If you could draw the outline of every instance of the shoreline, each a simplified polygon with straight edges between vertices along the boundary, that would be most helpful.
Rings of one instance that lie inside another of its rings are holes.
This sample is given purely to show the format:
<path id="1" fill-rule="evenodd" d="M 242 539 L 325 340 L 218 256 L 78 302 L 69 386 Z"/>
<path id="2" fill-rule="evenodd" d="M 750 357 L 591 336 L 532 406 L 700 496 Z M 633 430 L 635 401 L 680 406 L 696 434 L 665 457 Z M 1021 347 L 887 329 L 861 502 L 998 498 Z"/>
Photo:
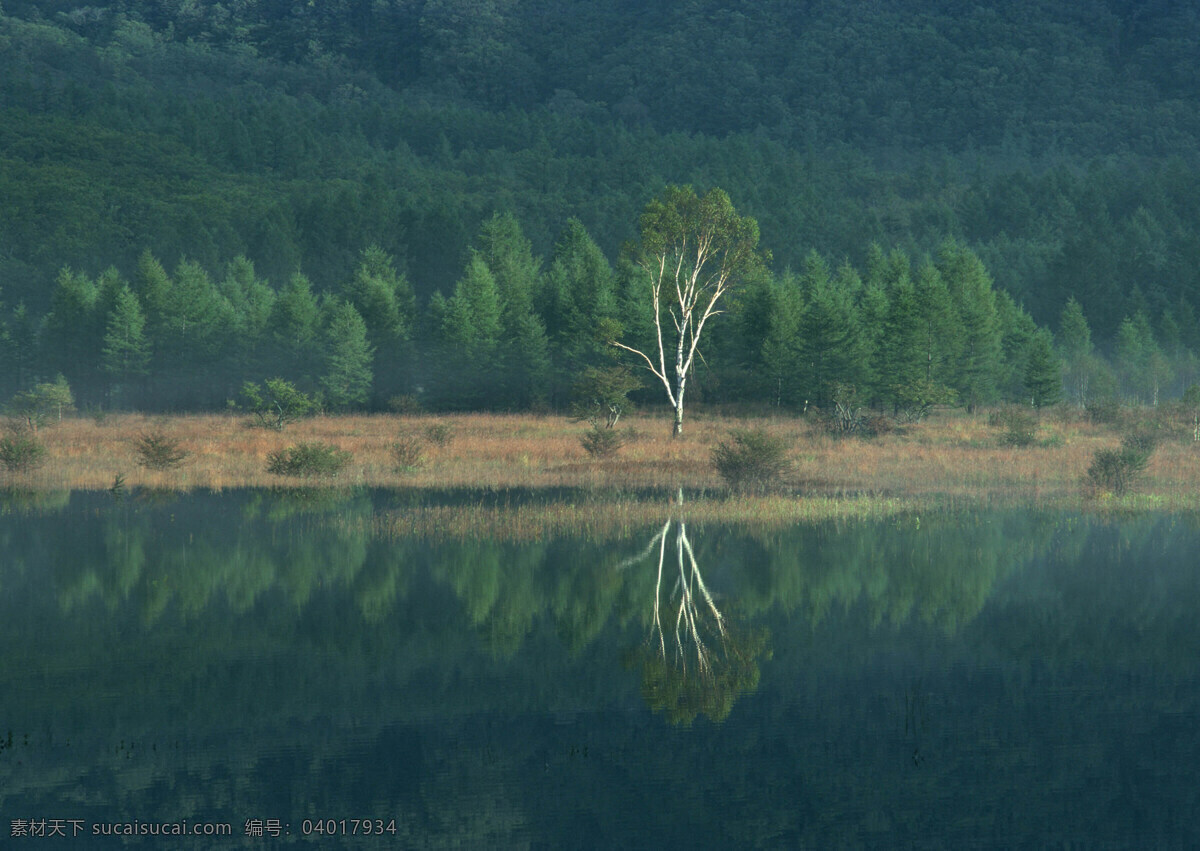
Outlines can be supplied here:
<path id="1" fill-rule="evenodd" d="M 1200 510 L 1200 446 L 1176 433 L 1162 439 L 1135 491 L 1121 497 L 1088 493 L 1084 477 L 1095 451 L 1117 446 L 1121 432 L 1062 412 L 1042 417 L 1036 445 L 1022 448 L 1003 445 L 1001 428 L 988 424 L 988 414 L 947 411 L 900 431 L 870 439 L 830 437 L 817 423 L 797 417 L 747 418 L 698 412 L 679 439 L 670 437 L 668 418 L 641 412 L 617 425 L 627 444 L 612 458 L 592 459 L 580 443 L 589 426 L 560 416 L 520 414 L 374 415 L 321 416 L 296 423 L 279 432 L 249 426 L 245 416 L 226 414 L 159 416 L 131 414 L 70 418 L 38 432 L 48 452 L 42 468 L 24 473 L 0 472 L 0 490 L 7 494 L 111 490 L 118 476 L 127 492 L 178 493 L 251 489 L 381 489 L 414 496 L 458 490 L 467 493 L 540 492 L 555 498 L 500 508 L 480 500 L 457 506 L 422 504 L 376 521 L 382 534 L 429 528 L 492 529 L 512 525 L 529 529 L 611 528 L 652 523 L 672 513 L 670 495 L 683 487 L 689 520 L 771 525 L 835 518 L 880 517 L 916 511 L 1014 506 L 1090 511 Z M 733 495 L 711 464 L 711 451 L 734 430 L 761 428 L 791 444 L 792 468 L 768 494 Z M 268 474 L 268 454 L 302 442 L 325 442 L 351 454 L 345 470 L 333 480 Z M 158 472 L 140 466 L 135 440 L 148 432 L 167 435 L 189 454 L 177 468 Z M 393 447 L 399 441 L 419 446 L 417 465 L 398 468 Z"/>

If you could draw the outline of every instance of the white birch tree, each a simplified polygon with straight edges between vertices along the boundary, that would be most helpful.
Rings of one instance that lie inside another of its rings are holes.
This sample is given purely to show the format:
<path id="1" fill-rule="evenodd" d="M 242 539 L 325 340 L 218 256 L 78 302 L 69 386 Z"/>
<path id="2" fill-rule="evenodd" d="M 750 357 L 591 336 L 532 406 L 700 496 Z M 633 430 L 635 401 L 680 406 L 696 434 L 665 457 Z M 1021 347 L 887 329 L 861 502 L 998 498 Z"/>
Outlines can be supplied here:
<path id="1" fill-rule="evenodd" d="M 737 215 L 726 192 L 714 188 L 701 198 L 690 187 L 668 186 L 660 197 L 650 202 L 640 220 L 641 239 L 634 249 L 634 263 L 648 274 L 650 303 L 655 333 L 655 345 L 648 352 L 614 339 L 613 345 L 641 357 L 647 369 L 661 382 L 674 412 L 673 435 L 682 434 L 685 391 L 707 321 L 722 312 L 721 299 L 750 273 L 762 267 L 768 257 L 758 249 L 759 231 L 756 219 Z"/>

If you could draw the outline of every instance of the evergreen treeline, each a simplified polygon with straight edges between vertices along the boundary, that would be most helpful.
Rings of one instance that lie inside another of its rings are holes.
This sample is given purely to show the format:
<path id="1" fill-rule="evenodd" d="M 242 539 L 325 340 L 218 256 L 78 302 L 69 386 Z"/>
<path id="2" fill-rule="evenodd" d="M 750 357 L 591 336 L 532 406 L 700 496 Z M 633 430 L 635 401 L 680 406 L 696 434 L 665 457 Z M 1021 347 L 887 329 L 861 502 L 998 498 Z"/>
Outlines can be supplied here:
<path id="1" fill-rule="evenodd" d="M 350 276 L 334 291 L 318 292 L 303 272 L 270 283 L 241 255 L 213 272 L 188 259 L 169 270 L 148 250 L 127 273 L 111 267 L 95 278 L 64 268 L 57 277 L 46 316 L 36 318 L 22 306 L 13 313 L 3 336 L 5 357 L 14 367 L 4 378 L 10 392 L 56 374 L 64 376 L 82 403 L 106 407 L 215 408 L 238 396 L 243 383 L 279 376 L 320 397 L 332 410 L 418 405 L 435 409 L 565 409 L 585 373 L 613 366 L 620 355 L 608 342 L 618 335 L 652 351 L 653 325 L 643 273 L 626 260 L 613 267 L 579 220 L 569 220 L 548 258 L 537 256 L 514 215 L 498 213 L 484 222 L 453 287 L 421 304 L 392 256 L 375 245 L 363 250 Z M 809 253 L 798 270 L 776 275 L 763 271 L 742 286 L 725 316 L 712 325 L 694 387 L 708 401 L 768 404 L 796 409 L 842 402 L 919 418 L 932 404 L 984 405 L 1007 400 L 1053 405 L 1068 391 L 1074 402 L 1119 395 L 1149 403 L 1186 385 L 1200 373 L 1195 357 L 1176 332 L 1173 349 L 1161 346 L 1144 312 L 1122 322 L 1112 367 L 1095 353 L 1087 318 L 1076 300 L 1064 310 L 1058 344 L 1005 292 L 997 289 L 979 256 L 958 241 L 946 240 L 931 257 L 869 247 L 864 269 Z M 648 384 L 642 396 L 657 405 L 657 387 Z"/>
<path id="2" fill-rule="evenodd" d="M 5 0 L 0 12 L 0 291 L 9 391 L 70 364 L 85 393 L 124 404 L 216 404 L 244 376 L 286 372 L 332 388 L 327 339 L 361 320 L 374 355 L 370 400 L 422 389 L 441 405 L 559 403 L 565 377 L 539 389 L 520 378 L 582 341 L 545 293 L 572 216 L 605 258 L 617 258 L 645 202 L 669 182 L 723 187 L 759 225 L 774 254 L 781 291 L 809 286 L 811 254 L 859 271 L 863 292 L 847 283 L 844 298 L 865 312 L 875 245 L 898 246 L 910 261 L 913 287 L 949 241 L 979 258 L 994 277 L 998 309 L 1066 335 L 1076 393 L 1176 391 L 1190 382 L 1190 352 L 1200 350 L 1194 306 L 1199 293 L 1200 104 L 1193 58 L 1200 50 L 1200 16 L 1184 3 L 1113 0 L 1080 12 L 1040 0 L 987 3 L 616 3 L 450 0 L 322 0 L 312 3 L 144 3 Z M 828 398 L 836 379 L 782 373 L 810 342 L 775 340 L 766 356 L 744 316 L 736 332 L 715 326 L 708 394 L 735 396 L 725 376 L 750 367 L 773 369 L 774 389 L 755 392 L 782 403 Z M 501 324 L 470 333 L 521 344 L 493 376 L 449 383 L 467 357 L 490 350 L 461 346 L 466 295 L 485 286 L 481 262 L 501 290 Z M 186 308 L 156 303 L 142 281 L 147 258 L 156 259 L 175 290 L 218 290 L 211 335 L 201 341 L 190 317 L 174 333 L 164 316 Z M 1000 374 L 980 392 L 926 360 L 925 379 L 965 403 L 1014 393 L 1026 361 L 1026 330 L 1003 334 Z M 536 285 L 488 266 L 486 229 L 497 211 L 512 212 L 539 267 Z M 357 277 L 385 257 L 400 320 L 372 318 Z M 116 279 L 126 282 L 143 315 L 145 351 L 106 349 L 109 315 L 118 302 L 131 339 L 137 320 Z M 288 352 L 266 304 L 274 299 L 317 310 Z M 1074 299 L 1087 312 L 1096 348 L 1117 368 L 1111 380 L 1061 321 Z M 864 359 L 854 385 L 883 404 L 904 394 L 878 387 L 879 355 Z M 636 334 L 636 316 L 605 306 Z"/>

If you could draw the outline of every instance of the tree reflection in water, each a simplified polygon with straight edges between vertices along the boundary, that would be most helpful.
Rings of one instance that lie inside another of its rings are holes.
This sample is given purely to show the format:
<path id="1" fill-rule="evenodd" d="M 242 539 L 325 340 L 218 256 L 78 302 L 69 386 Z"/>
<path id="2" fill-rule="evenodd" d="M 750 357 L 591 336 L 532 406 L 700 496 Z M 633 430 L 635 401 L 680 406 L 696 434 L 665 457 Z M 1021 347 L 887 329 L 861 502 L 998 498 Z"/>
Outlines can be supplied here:
<path id="1" fill-rule="evenodd" d="M 716 723 L 725 720 L 739 696 L 757 689 L 760 675 L 759 658 L 769 656 L 767 631 L 744 629 L 726 619 L 705 582 L 682 516 L 668 519 L 640 554 L 621 563 L 620 570 L 645 561 L 657 548 L 658 558 L 650 632 L 645 642 L 628 656 L 630 664 L 640 668 L 642 695 L 652 710 L 663 713 L 671 724 L 690 725 L 700 713 Z M 664 573 L 669 573 L 667 549 L 674 525 L 675 577 L 664 580 Z M 668 630 L 662 623 L 666 611 Z"/>

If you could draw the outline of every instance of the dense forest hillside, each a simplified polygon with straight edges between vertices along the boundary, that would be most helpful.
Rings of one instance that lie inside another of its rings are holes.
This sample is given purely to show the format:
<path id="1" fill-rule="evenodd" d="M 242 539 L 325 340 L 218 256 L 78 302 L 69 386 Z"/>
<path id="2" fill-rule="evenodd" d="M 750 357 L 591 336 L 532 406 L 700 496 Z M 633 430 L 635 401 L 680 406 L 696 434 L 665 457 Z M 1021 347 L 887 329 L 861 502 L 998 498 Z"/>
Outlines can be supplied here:
<path id="1" fill-rule="evenodd" d="M 1003 341 L 985 395 L 1022 397 L 1037 325 L 1053 330 L 1070 385 L 1150 399 L 1149 385 L 1177 393 L 1191 382 L 1200 334 L 1193 308 L 1200 300 L 1200 68 L 1200 11 L 1175 0 L 1112 0 L 1083 7 L 1033 0 L 986 4 L 938 2 L 595 2 L 591 0 L 379 0 L 94 3 L 4 1 L 0 11 L 0 268 L 6 393 L 62 373 L 95 404 L 219 405 L 241 381 L 283 374 L 314 389 L 330 385 L 331 339 L 363 324 L 371 372 L 368 391 L 345 402 L 380 405 L 395 395 L 422 395 L 436 406 L 563 404 L 571 370 L 543 391 L 499 397 L 483 388 L 525 388 L 541 362 L 565 363 L 564 293 L 612 276 L 592 314 L 639 334 L 636 287 L 620 257 L 645 204 L 670 183 L 726 189 L 739 211 L 756 217 L 773 260 L 771 281 L 754 283 L 714 338 L 701 388 L 713 399 L 734 398 L 749 374 L 758 399 L 797 405 L 851 382 L 888 401 L 882 340 L 902 349 L 886 320 L 900 290 L 960 255 L 978 262 L 998 305 L 988 333 Z M 491 239 L 528 254 L 525 279 L 495 282 L 507 306 L 494 334 L 505 382 L 465 381 L 462 395 L 430 390 L 470 371 L 445 353 L 467 351 L 446 307 L 477 294 Z M 816 331 L 855 341 L 857 369 L 829 377 L 812 356 Z M 119 303 L 127 331 L 141 322 L 142 352 L 118 365 L 109 338 Z M 817 320 L 822 265 L 828 267 L 843 326 Z M 289 353 L 279 306 L 291 298 L 309 312 Z M 215 330 L 192 353 L 181 330 L 205 326 L 175 313 L 197 310 Z M 766 294 L 794 305 L 769 328 L 755 314 Z M 603 356 L 575 349 L 568 360 L 574 372 Z M 955 324 L 966 323 L 961 293 L 950 280 Z M 948 374 L 939 382 L 963 402 L 961 381 Z M 1093 342 L 1112 368 L 1090 361 Z"/>

